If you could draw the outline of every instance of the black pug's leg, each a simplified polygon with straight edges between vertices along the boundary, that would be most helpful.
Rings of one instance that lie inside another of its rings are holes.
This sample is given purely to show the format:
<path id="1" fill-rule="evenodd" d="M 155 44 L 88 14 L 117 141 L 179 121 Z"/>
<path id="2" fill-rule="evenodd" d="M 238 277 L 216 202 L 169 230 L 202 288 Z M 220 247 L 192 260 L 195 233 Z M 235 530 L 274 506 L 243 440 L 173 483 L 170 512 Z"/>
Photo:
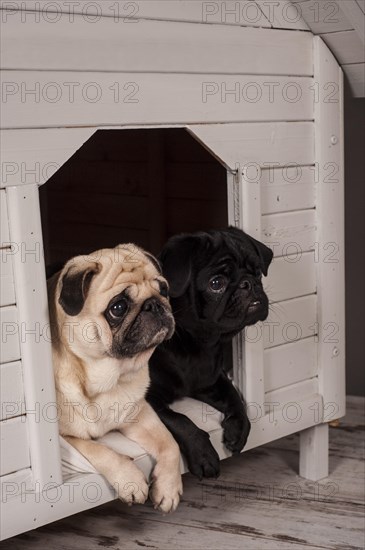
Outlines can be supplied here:
<path id="1" fill-rule="evenodd" d="M 163 403 L 158 403 L 152 397 L 148 396 L 148 400 L 162 421 L 172 434 L 179 445 L 181 452 L 186 458 L 189 470 L 193 475 L 197 476 L 200 480 L 204 477 L 218 477 L 220 470 L 220 460 L 218 455 L 210 441 L 209 434 L 203 430 L 199 429 L 188 417 L 172 410 Z"/>
<path id="2" fill-rule="evenodd" d="M 228 450 L 234 453 L 239 453 L 245 446 L 250 430 L 251 425 L 246 413 L 245 404 L 231 382 L 224 373 L 222 373 L 214 385 L 198 392 L 193 395 L 193 397 L 210 405 L 224 414 L 224 418 L 222 422 L 223 432 L 223 442 Z"/>

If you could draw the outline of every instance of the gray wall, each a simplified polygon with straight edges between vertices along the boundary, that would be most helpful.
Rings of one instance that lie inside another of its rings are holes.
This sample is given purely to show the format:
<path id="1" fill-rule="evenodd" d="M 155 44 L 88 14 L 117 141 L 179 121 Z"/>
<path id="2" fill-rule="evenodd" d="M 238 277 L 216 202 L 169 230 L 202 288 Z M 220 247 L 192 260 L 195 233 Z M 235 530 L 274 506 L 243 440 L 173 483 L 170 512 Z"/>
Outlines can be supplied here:
<path id="1" fill-rule="evenodd" d="M 345 91 L 345 219 L 346 293 L 346 372 L 347 394 L 352 395 L 365 395 L 365 98 L 354 99 L 347 85 Z"/>

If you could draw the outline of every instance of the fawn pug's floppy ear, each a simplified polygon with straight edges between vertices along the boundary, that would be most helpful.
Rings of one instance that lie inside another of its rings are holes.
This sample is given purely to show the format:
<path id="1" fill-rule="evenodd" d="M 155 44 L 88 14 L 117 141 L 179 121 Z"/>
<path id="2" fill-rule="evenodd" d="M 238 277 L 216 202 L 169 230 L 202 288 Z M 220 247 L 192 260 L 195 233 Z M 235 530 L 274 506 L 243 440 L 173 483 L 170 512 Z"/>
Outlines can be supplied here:
<path id="1" fill-rule="evenodd" d="M 61 282 L 61 288 L 59 300 L 59 303 L 67 315 L 74 316 L 78 315 L 82 311 L 90 286 L 93 276 L 99 272 L 100 267 L 98 263 L 93 263 L 90 267 L 85 269 L 79 270 L 75 267 L 70 267 L 62 277 Z"/>

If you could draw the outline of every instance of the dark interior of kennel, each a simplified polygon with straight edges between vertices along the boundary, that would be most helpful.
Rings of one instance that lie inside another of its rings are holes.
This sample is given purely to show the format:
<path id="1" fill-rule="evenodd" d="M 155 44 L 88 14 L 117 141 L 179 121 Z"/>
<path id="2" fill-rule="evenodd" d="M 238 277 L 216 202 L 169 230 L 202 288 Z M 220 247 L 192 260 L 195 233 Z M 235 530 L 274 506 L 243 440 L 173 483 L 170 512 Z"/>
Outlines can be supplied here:
<path id="1" fill-rule="evenodd" d="M 47 268 L 61 264 L 74 255 L 86 254 L 103 247 L 111 247 L 123 242 L 133 242 L 157 255 L 169 236 L 177 233 L 224 227 L 228 224 L 226 170 L 213 156 L 184 129 L 98 130 L 40 189 L 41 211 L 46 264 Z"/>

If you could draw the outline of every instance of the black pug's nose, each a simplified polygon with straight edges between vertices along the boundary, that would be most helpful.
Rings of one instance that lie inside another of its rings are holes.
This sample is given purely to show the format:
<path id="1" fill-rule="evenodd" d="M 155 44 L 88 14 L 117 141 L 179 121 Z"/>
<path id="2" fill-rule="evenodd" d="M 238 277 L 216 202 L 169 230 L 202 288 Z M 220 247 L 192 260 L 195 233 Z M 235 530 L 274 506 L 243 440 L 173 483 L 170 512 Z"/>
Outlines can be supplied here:
<path id="1" fill-rule="evenodd" d="M 245 279 L 240 282 L 239 287 L 247 292 L 247 293 L 251 291 L 252 289 L 252 283 L 248 280 Z"/>
<path id="2" fill-rule="evenodd" d="M 153 297 L 148 299 L 144 302 L 142 306 L 141 311 L 150 312 L 156 314 L 161 314 L 165 311 L 160 301 L 156 298 Z"/>

